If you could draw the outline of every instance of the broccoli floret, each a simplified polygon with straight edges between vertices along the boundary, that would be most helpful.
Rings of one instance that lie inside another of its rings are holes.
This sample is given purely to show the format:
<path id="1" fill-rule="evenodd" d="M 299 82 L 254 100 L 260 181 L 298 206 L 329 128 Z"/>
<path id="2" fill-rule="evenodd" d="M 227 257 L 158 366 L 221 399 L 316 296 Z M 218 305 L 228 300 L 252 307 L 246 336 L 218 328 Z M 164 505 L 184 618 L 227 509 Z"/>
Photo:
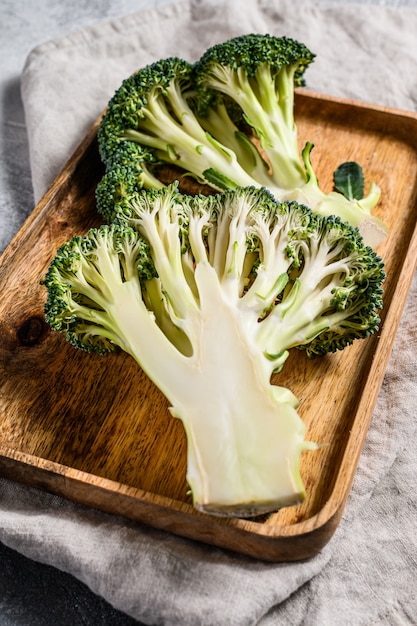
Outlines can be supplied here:
<path id="1" fill-rule="evenodd" d="M 368 197 L 360 199 L 349 199 L 336 191 L 325 193 L 321 190 L 310 160 L 313 143 L 307 142 L 300 159 L 294 111 L 294 89 L 305 84 L 304 72 L 316 56 L 303 44 L 287 37 L 273 37 L 269 35 L 246 34 L 215 45 L 205 52 L 195 67 L 195 83 L 199 94 L 200 112 L 202 116 L 209 115 L 210 109 L 223 100 L 218 94 L 224 94 L 223 102 L 234 101 L 233 116 L 238 126 L 243 122 L 251 128 L 270 167 L 269 182 L 260 181 L 262 185 L 266 185 L 279 201 L 294 200 L 306 204 L 315 212 L 327 215 L 337 215 L 354 226 L 359 226 L 368 245 L 376 246 L 386 234 L 387 230 L 382 221 L 370 214 L 380 199 L 380 188 L 372 181 Z"/>
<path id="2" fill-rule="evenodd" d="M 161 190 L 139 191 L 119 204 L 115 221 L 69 241 L 58 252 L 44 279 L 48 292 L 44 315 L 53 329 L 64 332 L 71 343 L 90 352 L 112 350 L 117 346 L 132 355 L 170 402 L 172 415 L 182 420 L 189 444 L 187 476 L 196 509 L 212 514 L 250 516 L 300 502 L 306 495 L 298 464 L 303 450 L 315 447 L 305 439 L 305 425 L 296 411 L 298 402 L 290 390 L 271 383 L 271 375 L 283 367 L 290 348 L 302 348 L 311 356 L 344 348 L 354 340 L 367 337 L 378 329 L 384 271 L 381 259 L 364 243 L 358 231 L 338 219 L 314 215 L 310 209 L 295 202 L 278 203 L 267 189 L 248 187 L 209 196 L 183 196 L 175 183 Z"/>
<path id="3" fill-rule="evenodd" d="M 115 145 L 112 153 L 108 157 L 106 171 L 96 188 L 96 205 L 105 222 L 112 223 L 115 213 L 115 205 L 119 204 L 122 200 L 141 188 L 161 188 L 165 186 L 152 171 L 156 161 L 152 152 L 133 142 L 122 142 Z"/>
<path id="4" fill-rule="evenodd" d="M 291 189 L 305 181 L 305 173 L 299 158 L 296 128 L 294 124 L 294 90 L 296 86 L 304 85 L 304 72 L 315 56 L 302 44 L 286 37 L 281 38 L 264 35 L 249 34 L 237 37 L 216 45 L 207 50 L 195 66 L 195 80 L 199 95 L 200 113 L 204 116 L 208 110 L 223 100 L 218 94 L 223 94 L 237 105 L 233 109 L 233 116 L 238 124 L 244 122 L 252 129 L 258 139 L 272 169 L 270 184 L 271 191 Z"/>
<path id="5" fill-rule="evenodd" d="M 192 78 L 193 66 L 184 60 L 174 57 L 158 61 L 143 68 L 125 80 L 110 101 L 98 131 L 99 151 L 105 164 L 114 163 L 114 156 L 121 142 L 135 142 L 153 154 L 154 163 L 171 164 L 181 167 L 184 173 L 195 177 L 203 183 L 207 183 L 215 190 L 229 189 L 241 185 L 249 185 L 255 182 L 240 165 L 234 152 L 212 137 L 201 125 L 192 108 L 193 92 Z M 145 178 L 141 183 L 145 186 L 150 186 Z"/>

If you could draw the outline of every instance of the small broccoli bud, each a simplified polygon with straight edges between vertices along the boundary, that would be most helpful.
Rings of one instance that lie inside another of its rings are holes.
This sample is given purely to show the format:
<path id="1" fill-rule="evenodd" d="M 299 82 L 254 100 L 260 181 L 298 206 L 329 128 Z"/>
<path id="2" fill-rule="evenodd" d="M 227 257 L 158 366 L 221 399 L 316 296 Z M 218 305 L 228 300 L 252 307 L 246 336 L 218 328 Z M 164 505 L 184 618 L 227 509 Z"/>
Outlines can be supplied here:
<path id="1" fill-rule="evenodd" d="M 98 211 L 106 223 L 111 223 L 115 216 L 115 208 L 136 191 L 144 187 L 152 187 L 158 189 L 164 187 L 163 183 L 157 178 L 152 171 L 156 161 L 152 153 L 138 144 L 128 141 L 122 141 L 114 146 L 114 150 L 108 160 L 105 174 L 97 185 L 96 192 L 96 203 Z"/>

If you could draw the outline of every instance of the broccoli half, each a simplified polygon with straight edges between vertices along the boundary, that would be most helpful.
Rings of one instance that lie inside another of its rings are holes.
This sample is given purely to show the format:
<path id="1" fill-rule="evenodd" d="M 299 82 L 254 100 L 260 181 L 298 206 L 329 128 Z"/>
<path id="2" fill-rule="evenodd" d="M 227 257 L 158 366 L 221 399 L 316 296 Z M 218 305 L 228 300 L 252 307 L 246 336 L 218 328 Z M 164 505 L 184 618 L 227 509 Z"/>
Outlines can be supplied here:
<path id="1" fill-rule="evenodd" d="M 182 196 L 175 183 L 161 190 L 139 191 L 119 204 L 115 221 L 72 239 L 61 247 L 43 279 L 48 291 L 45 316 L 52 329 L 66 333 L 67 341 L 89 352 L 103 353 L 121 348 L 134 358 L 170 402 L 172 415 L 182 420 L 189 445 L 187 477 L 197 510 L 223 516 L 251 516 L 301 502 L 306 495 L 298 463 L 302 451 L 315 445 L 305 440 L 305 426 L 297 412 L 298 401 L 289 389 L 271 384 L 271 375 L 283 367 L 290 348 L 301 348 L 309 357 L 341 349 L 376 332 L 379 322 L 378 310 L 382 305 L 383 263 L 376 253 L 364 244 L 359 232 L 337 218 L 319 217 L 297 202 L 279 203 L 264 188 L 243 188 L 209 196 Z"/>
<path id="2" fill-rule="evenodd" d="M 69 343 L 88 352 L 104 353 L 120 348 L 131 355 L 170 401 L 172 415 L 181 419 L 188 439 L 188 479 L 196 509 L 212 514 L 250 516 L 298 503 L 306 496 L 299 468 L 300 453 L 315 446 L 305 440 L 305 426 L 296 410 L 298 402 L 289 389 L 271 384 L 272 373 L 281 370 L 291 348 L 301 348 L 310 356 L 336 351 L 377 331 L 382 300 L 383 263 L 373 250 L 365 246 L 359 232 L 337 218 L 314 215 L 310 209 L 296 203 L 277 203 L 266 189 L 242 188 L 210 196 L 182 196 L 175 184 L 159 190 L 137 192 L 119 206 L 117 220 L 70 240 L 60 248 L 43 281 L 49 291 L 44 313 L 52 329 L 66 333 Z"/>
<path id="3" fill-rule="evenodd" d="M 340 191 L 322 192 L 310 160 L 313 144 L 308 141 L 300 155 L 294 112 L 294 94 L 296 88 L 305 84 L 304 73 L 315 56 L 305 45 L 287 37 L 273 37 L 269 35 L 246 34 L 209 48 L 195 64 L 175 57 L 160 60 L 143 68 L 125 80 L 109 102 L 98 131 L 100 154 L 110 174 L 100 184 L 97 196 L 98 209 L 107 220 L 111 221 L 107 211 L 114 193 L 118 194 L 119 175 L 121 188 L 137 188 L 162 187 L 161 166 L 174 166 L 180 168 L 175 177 L 196 180 L 214 193 L 242 186 L 267 187 L 279 202 L 295 200 L 307 205 L 315 212 L 327 215 L 336 215 L 360 229 L 367 243 L 375 247 L 387 233 L 382 221 L 370 214 L 380 198 L 380 189 L 373 181 L 365 198 L 346 198 Z M 119 167 L 132 143 L 140 145 L 141 160 L 136 158 L 134 172 Z"/>

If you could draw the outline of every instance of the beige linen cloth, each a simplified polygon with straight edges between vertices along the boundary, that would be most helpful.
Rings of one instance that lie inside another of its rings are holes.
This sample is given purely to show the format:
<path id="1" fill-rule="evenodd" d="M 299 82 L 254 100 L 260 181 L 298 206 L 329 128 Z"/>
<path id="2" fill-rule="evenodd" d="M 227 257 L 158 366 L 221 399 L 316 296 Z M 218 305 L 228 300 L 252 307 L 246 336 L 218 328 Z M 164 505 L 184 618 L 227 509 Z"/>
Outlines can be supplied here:
<path id="1" fill-rule="evenodd" d="M 416 532 L 416 438 L 415 417 L 417 402 L 416 331 L 415 327 L 417 294 L 413 285 L 344 516 L 334 537 L 319 555 L 307 561 L 289 564 L 267 564 L 177 537 L 0 479 L 0 540 L 25 555 L 73 574 L 119 609 L 148 625 L 211 626 L 287 625 L 322 626 L 400 625 L 417 623 L 416 580 L 417 549 Z M 301 2 L 296 0 L 230 0 L 226 2 L 187 0 L 97 25 L 39 46 L 30 54 L 22 76 L 22 88 L 29 138 L 34 191 L 39 200 L 122 80 L 139 67 L 164 56 L 177 55 L 194 61 L 208 45 L 241 33 L 256 32 L 286 35 L 302 40 L 318 55 L 306 74 L 307 86 L 314 91 L 415 111 L 417 104 L 417 9 Z"/>

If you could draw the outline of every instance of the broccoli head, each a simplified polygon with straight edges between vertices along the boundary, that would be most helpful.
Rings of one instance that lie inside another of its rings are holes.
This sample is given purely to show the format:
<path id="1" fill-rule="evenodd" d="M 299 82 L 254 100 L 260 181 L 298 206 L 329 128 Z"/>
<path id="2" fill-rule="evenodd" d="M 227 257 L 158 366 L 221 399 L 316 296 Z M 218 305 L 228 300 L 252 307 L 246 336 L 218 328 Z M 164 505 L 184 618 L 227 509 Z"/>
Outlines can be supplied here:
<path id="1" fill-rule="evenodd" d="M 168 183 L 160 173 L 166 165 L 178 167 L 172 178 L 180 179 L 188 178 L 208 187 L 209 193 L 250 186 L 268 188 L 279 202 L 295 200 L 310 207 L 316 213 L 337 216 L 360 229 L 367 243 L 375 247 L 386 236 L 387 228 L 372 212 L 380 197 L 380 188 L 372 181 L 367 197 L 348 198 L 337 190 L 325 194 L 320 187 L 311 162 L 312 142 L 307 142 L 303 149 L 299 145 L 294 113 L 294 96 L 296 88 L 305 84 L 305 71 L 316 57 L 305 45 L 291 38 L 257 34 L 245 34 L 212 46 L 193 64 L 176 57 L 160 60 L 141 69 L 123 82 L 110 101 L 99 128 L 98 134 L 101 157 L 112 173 L 102 184 L 98 196 L 98 210 L 107 215 L 107 200 L 117 189 L 116 181 L 119 171 L 124 185 L 127 171 L 115 169 L 122 143 L 140 144 L 143 157 L 141 169 L 135 168 L 136 175 L 128 180 L 137 188 L 159 187 Z M 102 189 L 108 184 L 109 190 Z"/>
<path id="2" fill-rule="evenodd" d="M 271 383 L 271 374 L 283 367 L 290 348 L 301 348 L 312 356 L 344 348 L 353 341 L 367 337 L 378 329 L 384 271 L 381 259 L 364 244 L 358 231 L 340 220 L 314 215 L 310 209 L 295 202 L 278 203 L 266 189 L 249 187 L 207 196 L 181 195 L 175 183 L 160 190 L 138 191 L 118 204 L 114 221 L 62 245 L 43 280 L 48 292 L 44 315 L 53 329 L 65 333 L 72 344 L 87 351 L 103 353 L 118 347 L 131 355 L 166 396 L 171 406 L 171 413 L 183 422 L 188 444 L 188 478 L 196 509 L 212 514 L 250 516 L 300 502 L 306 494 L 298 464 L 302 451 L 315 446 L 305 440 L 305 426 L 296 410 L 298 402 L 290 390 Z"/>

